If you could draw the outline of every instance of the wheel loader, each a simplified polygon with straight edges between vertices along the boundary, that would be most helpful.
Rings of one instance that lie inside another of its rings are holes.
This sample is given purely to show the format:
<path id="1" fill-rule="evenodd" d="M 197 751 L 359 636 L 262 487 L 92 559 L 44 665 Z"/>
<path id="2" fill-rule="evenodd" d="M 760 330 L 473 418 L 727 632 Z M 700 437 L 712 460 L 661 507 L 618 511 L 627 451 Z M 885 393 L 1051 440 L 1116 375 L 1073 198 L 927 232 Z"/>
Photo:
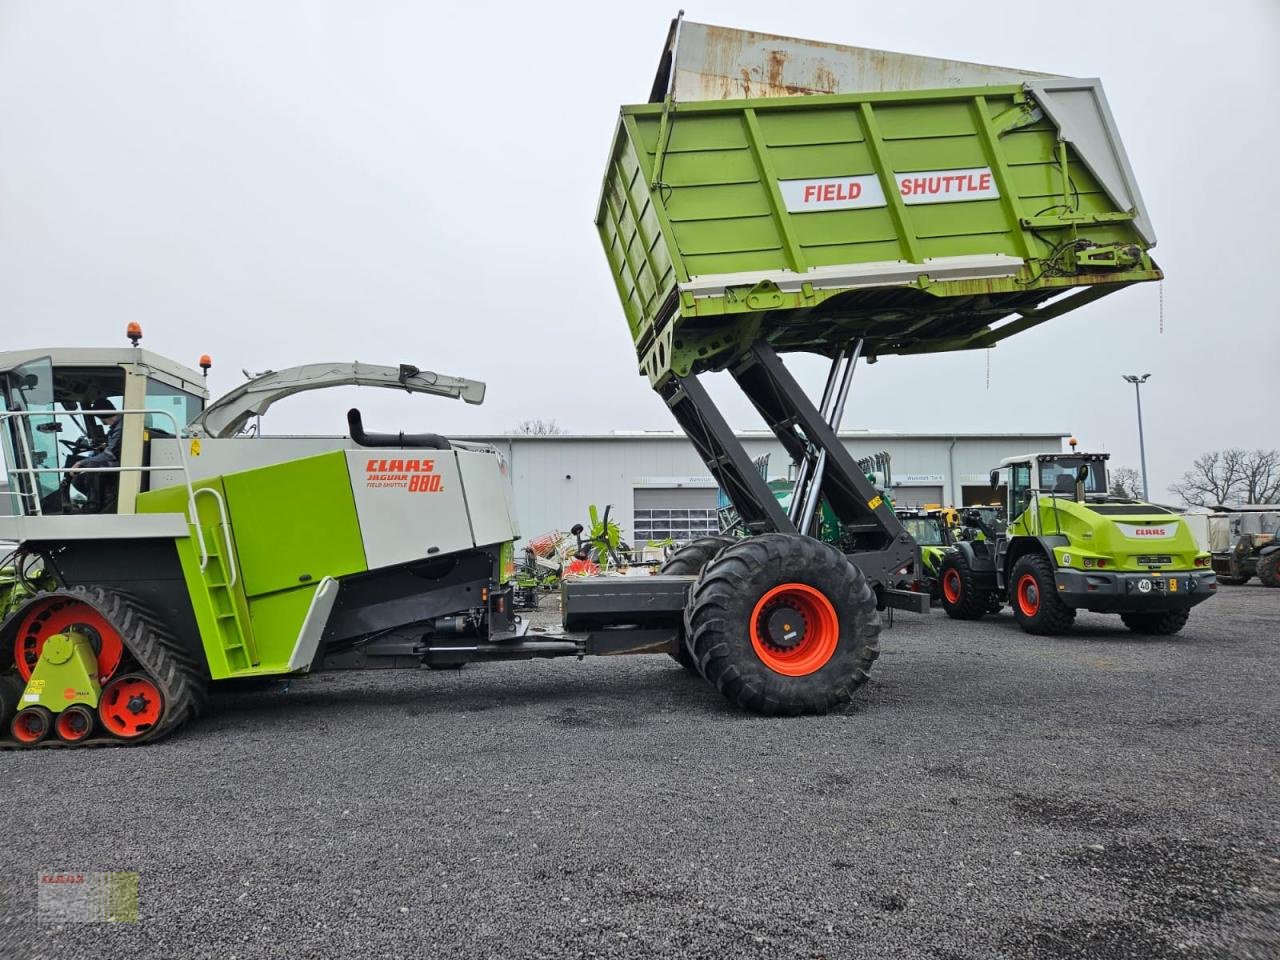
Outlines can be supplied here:
<path id="1" fill-rule="evenodd" d="M 940 563 L 943 609 L 955 620 L 977 620 L 1008 602 L 1020 627 L 1030 633 L 1050 636 L 1068 632 L 1079 609 L 1118 614 L 1126 628 L 1139 634 L 1174 635 L 1186 624 L 1191 608 L 1213 596 L 1218 588 L 1210 554 L 1201 550 L 1186 522 L 1166 508 L 1109 493 L 1105 467 L 1109 454 L 1048 452 L 1008 458 L 990 476 L 992 490 L 1006 487 L 1008 525 L 997 529 L 974 510 L 970 519 L 986 529 L 983 541 L 959 541 Z"/>

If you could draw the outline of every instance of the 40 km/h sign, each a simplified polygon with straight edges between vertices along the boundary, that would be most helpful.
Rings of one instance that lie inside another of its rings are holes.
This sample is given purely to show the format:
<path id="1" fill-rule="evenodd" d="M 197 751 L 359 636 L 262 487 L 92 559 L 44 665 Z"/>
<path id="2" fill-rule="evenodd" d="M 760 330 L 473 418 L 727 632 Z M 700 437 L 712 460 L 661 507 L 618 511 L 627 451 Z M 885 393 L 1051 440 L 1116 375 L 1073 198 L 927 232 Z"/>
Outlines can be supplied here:
<path id="1" fill-rule="evenodd" d="M 779 181 L 778 185 L 788 212 L 799 213 L 832 210 L 883 207 L 888 203 L 877 175 Z M 984 167 L 970 169 L 916 172 L 896 175 L 896 185 L 904 204 L 912 205 L 994 199 L 999 197 L 990 168 Z"/>

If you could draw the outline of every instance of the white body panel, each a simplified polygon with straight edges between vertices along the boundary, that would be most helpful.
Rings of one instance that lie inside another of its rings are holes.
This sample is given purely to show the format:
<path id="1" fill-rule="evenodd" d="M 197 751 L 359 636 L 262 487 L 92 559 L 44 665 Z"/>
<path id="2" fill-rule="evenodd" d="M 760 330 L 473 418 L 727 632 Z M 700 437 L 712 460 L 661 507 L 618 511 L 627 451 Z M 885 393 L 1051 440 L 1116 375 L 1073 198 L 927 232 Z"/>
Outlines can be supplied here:
<path id="1" fill-rule="evenodd" d="M 1115 525 L 1126 538 L 1137 540 L 1146 540 L 1170 538 L 1176 536 L 1179 531 L 1180 520 L 1176 518 L 1171 518 L 1158 523 L 1142 524 L 1116 523 Z"/>
<path id="2" fill-rule="evenodd" d="M 500 543 L 520 535 L 508 494 L 510 485 L 507 467 L 501 455 L 460 450 L 455 451 L 463 483 L 471 525 L 472 536 L 476 545 Z"/>
<path id="3" fill-rule="evenodd" d="M 190 535 L 184 514 L 151 514 L 102 514 L 34 516 L 0 516 L 0 540 L 23 542 L 34 540 L 69 541 L 74 540 L 180 538 Z"/>
<path id="4" fill-rule="evenodd" d="M 153 472 L 151 485 L 153 489 L 184 483 L 178 444 L 182 444 L 192 480 L 252 469 L 286 461 L 351 447 L 351 439 L 341 436 L 319 436 L 315 437 L 278 437 L 214 439 L 181 439 L 157 438 L 152 440 L 152 467 L 173 467 Z"/>
<path id="5" fill-rule="evenodd" d="M 465 485 L 456 450 L 408 450 L 363 448 L 346 452 L 354 500 L 369 569 L 374 569 L 469 549 L 474 546 L 501 542 L 515 537 L 502 486 L 507 482 L 500 470 L 500 457 L 491 453 L 461 453 L 469 460 Z M 473 535 L 473 526 L 478 526 L 485 535 L 479 540 Z"/>

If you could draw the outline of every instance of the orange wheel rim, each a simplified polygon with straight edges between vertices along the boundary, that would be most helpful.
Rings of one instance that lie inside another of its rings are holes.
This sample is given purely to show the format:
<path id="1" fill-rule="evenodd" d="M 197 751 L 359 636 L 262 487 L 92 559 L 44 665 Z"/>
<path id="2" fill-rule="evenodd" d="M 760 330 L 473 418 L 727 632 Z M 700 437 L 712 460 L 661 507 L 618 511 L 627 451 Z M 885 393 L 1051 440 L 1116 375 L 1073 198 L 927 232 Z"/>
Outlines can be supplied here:
<path id="1" fill-rule="evenodd" d="M 73 743 L 83 740 L 91 733 L 93 726 L 93 715 L 88 709 L 80 706 L 71 706 L 59 714 L 54 721 L 54 731 L 61 740 Z"/>
<path id="2" fill-rule="evenodd" d="M 112 681 L 103 691 L 99 709 L 99 715 L 105 728 L 114 735 L 126 739 L 139 736 L 152 728 L 159 719 L 163 708 L 163 698 L 155 684 L 147 678 L 138 676 L 125 676 Z"/>
<path id="3" fill-rule="evenodd" d="M 751 641 L 756 654 L 765 666 L 782 675 L 798 677 L 811 674 L 821 669 L 833 656 L 839 640 L 839 620 L 831 602 L 822 592 L 806 584 L 788 583 L 772 588 L 757 601 L 750 619 Z"/>
<path id="4" fill-rule="evenodd" d="M 20 625 L 15 638 L 14 658 L 18 671 L 24 682 L 30 679 L 45 643 L 49 637 L 72 630 L 82 632 L 90 638 L 97 654 L 100 684 L 105 684 L 119 667 L 123 654 L 123 643 L 119 634 L 106 618 L 89 605 L 81 601 L 64 597 L 51 597 L 30 607 Z"/>
<path id="5" fill-rule="evenodd" d="M 1023 615 L 1030 617 L 1035 616 L 1039 609 L 1040 603 L 1040 589 L 1037 579 L 1031 574 L 1025 574 L 1018 580 L 1017 593 L 1018 604 Z"/>
<path id="6" fill-rule="evenodd" d="M 949 602 L 954 604 L 959 601 L 962 589 L 962 583 L 958 572 L 953 568 L 949 568 L 944 572 L 942 584 L 943 592 L 945 599 Z"/>
<path id="7" fill-rule="evenodd" d="M 25 744 L 33 744 L 40 741 L 47 735 L 49 728 L 49 720 L 46 714 L 37 708 L 26 708 L 16 715 L 11 725 L 11 733 L 18 742 Z"/>

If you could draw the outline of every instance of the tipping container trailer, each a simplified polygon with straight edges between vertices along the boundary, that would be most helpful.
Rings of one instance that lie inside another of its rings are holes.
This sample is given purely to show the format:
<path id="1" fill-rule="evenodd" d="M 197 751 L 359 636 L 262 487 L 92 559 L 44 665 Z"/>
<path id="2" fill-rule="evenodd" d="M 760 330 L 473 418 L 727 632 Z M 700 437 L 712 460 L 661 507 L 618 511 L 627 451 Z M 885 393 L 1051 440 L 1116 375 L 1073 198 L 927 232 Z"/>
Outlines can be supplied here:
<path id="1" fill-rule="evenodd" d="M 647 103 L 622 107 L 608 158 L 595 221 L 642 373 L 666 402 L 753 537 L 731 545 L 706 543 L 680 561 L 679 572 L 696 575 L 685 602 L 682 645 L 675 654 L 741 704 L 767 710 L 821 710 L 847 699 L 875 657 L 875 606 L 925 610 L 928 598 L 893 586 L 920 574 L 919 547 L 836 437 L 858 359 L 986 348 L 1125 287 L 1163 276 L 1150 255 L 1154 233 L 1100 81 L 826 44 L 675 20 Z M 797 479 L 789 508 L 779 505 L 701 384 L 701 373 L 728 370 L 794 462 Z M 781 359 L 788 352 L 818 353 L 832 362 L 819 402 L 804 393 Z M 840 524 L 839 553 L 811 556 L 816 517 L 829 508 Z M 565 593 L 567 619 L 592 606 L 597 584 L 569 584 Z"/>

